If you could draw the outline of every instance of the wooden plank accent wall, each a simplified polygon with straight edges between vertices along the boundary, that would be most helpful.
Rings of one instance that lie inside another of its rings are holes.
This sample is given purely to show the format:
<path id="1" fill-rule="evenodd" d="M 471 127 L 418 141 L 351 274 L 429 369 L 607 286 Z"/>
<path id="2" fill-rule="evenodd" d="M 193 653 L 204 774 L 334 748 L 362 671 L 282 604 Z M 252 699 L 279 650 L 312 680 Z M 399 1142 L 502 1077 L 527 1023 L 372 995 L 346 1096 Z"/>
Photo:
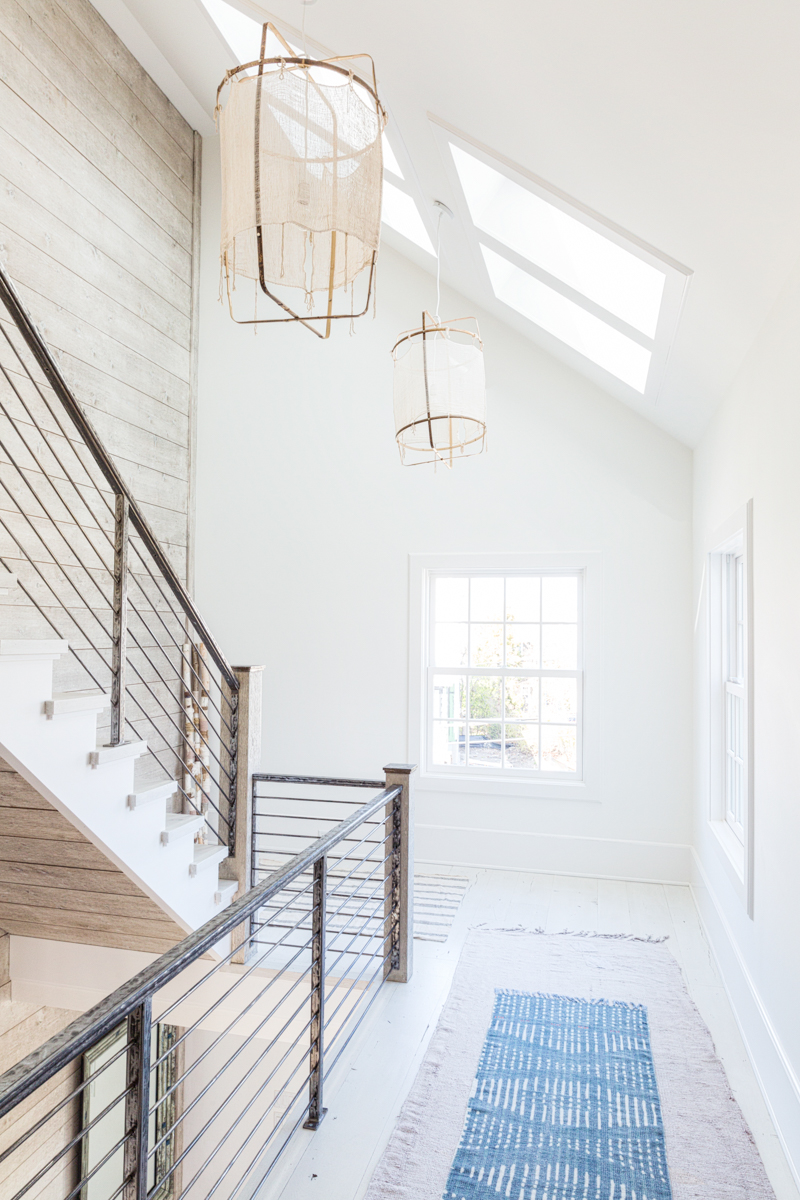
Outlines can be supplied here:
<path id="1" fill-rule="evenodd" d="M 80 1102 L 76 1097 L 30 1136 L 2 1165 L 2 1195 L 11 1197 L 23 1187 L 75 1137 L 80 1128 Z M 77 1017 L 78 1012 L 0 999 L 0 1073 L 10 1068 Z M 69 1096 L 81 1080 L 82 1061 L 79 1057 L 0 1120 L 0 1154 L 5 1151 L 46 1114 Z M 30 1200 L 59 1200 L 75 1186 L 79 1169 L 79 1144 L 66 1153 L 62 1158 L 27 1194 Z"/>
<path id="2" fill-rule="evenodd" d="M 162 953 L 187 934 L 5 761 L 0 758 L 0 930 L 25 936 Z"/>
<path id="3" fill-rule="evenodd" d="M 0 256 L 28 308 L 57 354 L 63 371 L 182 576 L 187 570 L 192 402 L 192 294 L 199 167 L 192 130 L 87 0 L 4 0 L 0 7 Z M 10 507 L 3 493 L 0 507 Z"/>

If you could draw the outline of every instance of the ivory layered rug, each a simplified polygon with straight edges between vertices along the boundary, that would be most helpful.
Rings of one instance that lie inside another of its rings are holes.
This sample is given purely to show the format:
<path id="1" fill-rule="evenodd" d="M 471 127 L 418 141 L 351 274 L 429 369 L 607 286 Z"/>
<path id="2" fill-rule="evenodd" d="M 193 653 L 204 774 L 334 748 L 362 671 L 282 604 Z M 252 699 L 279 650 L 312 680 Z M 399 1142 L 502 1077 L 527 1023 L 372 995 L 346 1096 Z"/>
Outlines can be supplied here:
<path id="1" fill-rule="evenodd" d="M 775 1200 L 752 1137 L 730 1089 L 707 1028 L 688 995 L 678 963 L 666 947 L 641 940 L 482 930 L 468 937 L 442 1015 L 386 1150 L 371 1181 L 365 1200 L 632 1200 Z"/>

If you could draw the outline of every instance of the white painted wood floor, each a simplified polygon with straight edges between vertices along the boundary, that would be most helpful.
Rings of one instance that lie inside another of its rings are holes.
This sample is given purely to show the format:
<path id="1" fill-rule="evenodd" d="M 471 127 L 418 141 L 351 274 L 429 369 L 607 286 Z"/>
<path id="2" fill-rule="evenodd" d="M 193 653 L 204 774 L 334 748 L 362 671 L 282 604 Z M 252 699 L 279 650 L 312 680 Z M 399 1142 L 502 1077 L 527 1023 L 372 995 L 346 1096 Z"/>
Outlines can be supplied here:
<path id="1" fill-rule="evenodd" d="M 360 1200 L 390 1136 L 403 1100 L 412 1084 L 448 992 L 460 951 L 469 928 L 483 922 L 490 927 L 541 927 L 550 934 L 566 930 L 669 936 L 666 944 L 681 964 L 690 994 L 709 1027 L 733 1091 L 754 1136 L 778 1200 L 800 1200 L 800 1192 L 794 1182 L 747 1055 L 688 887 L 624 882 L 426 865 L 423 870 L 469 876 L 471 884 L 446 944 L 414 941 L 415 970 L 409 985 L 386 985 L 326 1086 L 324 1102 L 329 1111 L 317 1133 L 301 1132 L 261 1191 L 258 1200 Z"/>

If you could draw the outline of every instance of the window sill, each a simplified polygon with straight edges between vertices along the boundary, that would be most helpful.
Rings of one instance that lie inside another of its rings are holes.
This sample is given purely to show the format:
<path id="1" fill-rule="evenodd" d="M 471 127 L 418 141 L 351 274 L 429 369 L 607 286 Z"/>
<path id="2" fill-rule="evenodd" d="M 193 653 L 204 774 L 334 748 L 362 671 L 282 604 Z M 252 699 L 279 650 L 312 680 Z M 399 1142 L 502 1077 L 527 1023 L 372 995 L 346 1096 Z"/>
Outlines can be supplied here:
<path id="1" fill-rule="evenodd" d="M 586 802 L 600 802 L 595 789 L 590 789 L 585 781 L 550 779 L 546 780 L 516 779 L 497 777 L 478 777 L 470 775 L 441 775 L 430 772 L 423 772 L 418 777 L 416 787 L 418 792 L 435 793 L 509 796 L 539 799 L 578 800 Z"/>
<path id="2" fill-rule="evenodd" d="M 739 884 L 743 884 L 745 877 L 745 856 L 744 847 L 726 821 L 712 820 L 709 824 L 724 857 L 726 864 L 732 869 Z"/>

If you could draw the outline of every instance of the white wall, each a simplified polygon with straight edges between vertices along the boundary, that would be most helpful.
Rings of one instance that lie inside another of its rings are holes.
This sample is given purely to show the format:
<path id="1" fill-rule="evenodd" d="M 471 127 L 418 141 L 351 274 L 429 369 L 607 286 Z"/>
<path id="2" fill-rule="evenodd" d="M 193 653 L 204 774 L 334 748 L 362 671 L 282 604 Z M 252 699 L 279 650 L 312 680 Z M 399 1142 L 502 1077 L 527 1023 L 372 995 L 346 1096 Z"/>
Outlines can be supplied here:
<path id="1" fill-rule="evenodd" d="M 218 151 L 214 138 L 204 145 L 203 227 L 197 493 L 197 599 L 233 662 L 265 662 L 264 763 L 270 770 L 378 775 L 383 765 L 407 755 L 408 667 L 408 554 L 479 551 L 600 552 L 603 562 L 603 774 L 597 802 L 420 793 L 418 857 L 643 878 L 688 879 L 690 817 L 691 455 L 688 449 L 494 319 L 480 316 L 486 351 L 490 413 L 489 453 L 445 471 L 401 468 L 393 439 L 391 345 L 434 301 L 434 280 L 388 248 L 380 255 L 377 321 L 371 316 L 321 342 L 302 328 L 264 327 L 257 333 L 235 325 L 217 300 L 219 219 Z M 473 306 L 444 290 L 442 314 L 462 316 Z"/>
<path id="2" fill-rule="evenodd" d="M 797 467 L 800 436 L 800 275 L 796 272 L 773 310 L 726 399 L 709 426 L 695 454 L 695 584 L 699 618 L 696 635 L 696 696 L 697 728 L 695 840 L 696 846 L 696 895 L 749 1049 L 795 1172 L 800 1183 L 800 1032 L 797 1015 L 800 968 L 798 847 L 800 840 L 797 757 L 800 708 L 796 671 L 800 665 L 800 472 Z M 705 588 L 701 585 L 704 557 L 716 530 L 752 497 L 753 502 L 754 640 L 754 919 L 750 920 L 724 866 L 721 849 L 709 828 L 708 686 Z"/>

